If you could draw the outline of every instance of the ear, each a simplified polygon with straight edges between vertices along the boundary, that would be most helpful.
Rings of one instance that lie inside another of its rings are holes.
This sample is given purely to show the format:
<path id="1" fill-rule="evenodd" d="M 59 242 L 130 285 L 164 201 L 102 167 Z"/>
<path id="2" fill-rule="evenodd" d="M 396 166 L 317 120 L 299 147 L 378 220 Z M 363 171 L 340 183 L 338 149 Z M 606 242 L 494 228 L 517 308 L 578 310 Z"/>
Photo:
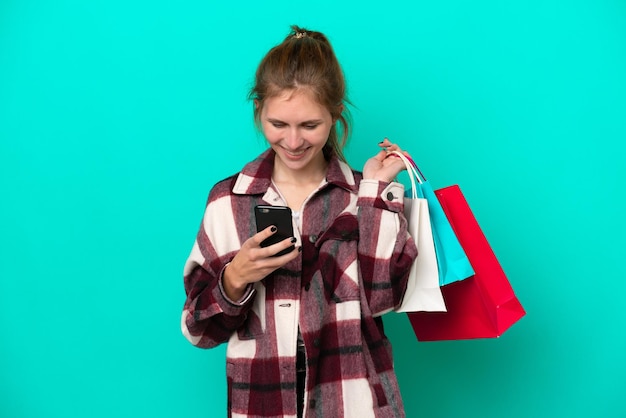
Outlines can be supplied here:
<path id="1" fill-rule="evenodd" d="M 258 109 L 259 107 L 259 101 L 258 99 L 254 99 L 254 102 L 253 100 L 255 108 Z"/>
<path id="2" fill-rule="evenodd" d="M 332 121 L 333 123 L 337 122 L 337 121 L 342 113 L 343 113 L 344 108 L 344 104 L 343 103 L 339 105 L 338 105 L 336 109 L 337 111 L 336 116 L 333 116 Z"/>

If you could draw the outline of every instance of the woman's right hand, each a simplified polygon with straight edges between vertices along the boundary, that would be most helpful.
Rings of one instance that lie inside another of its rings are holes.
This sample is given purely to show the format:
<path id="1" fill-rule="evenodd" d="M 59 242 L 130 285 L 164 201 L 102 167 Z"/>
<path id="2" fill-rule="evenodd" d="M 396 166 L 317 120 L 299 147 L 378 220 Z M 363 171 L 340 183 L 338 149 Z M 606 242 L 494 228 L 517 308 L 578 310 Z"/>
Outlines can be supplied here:
<path id="1" fill-rule="evenodd" d="M 275 226 L 270 226 L 254 235 L 243 243 L 242 247 L 225 269 L 223 276 L 223 286 L 227 295 L 231 300 L 236 301 L 242 298 L 248 284 L 258 282 L 271 273 L 297 257 L 300 253 L 301 247 L 295 248 L 290 252 L 281 256 L 273 256 L 277 253 L 294 245 L 296 238 L 288 238 L 275 244 L 265 247 L 261 247 L 261 243 L 276 232 Z"/>

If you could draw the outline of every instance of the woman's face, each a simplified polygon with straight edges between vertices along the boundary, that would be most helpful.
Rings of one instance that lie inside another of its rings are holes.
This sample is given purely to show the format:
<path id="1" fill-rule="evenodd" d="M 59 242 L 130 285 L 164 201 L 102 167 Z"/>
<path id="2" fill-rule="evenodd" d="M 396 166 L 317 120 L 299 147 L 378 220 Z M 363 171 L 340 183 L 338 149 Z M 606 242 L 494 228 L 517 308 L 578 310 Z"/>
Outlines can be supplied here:
<path id="1" fill-rule="evenodd" d="M 294 172 L 304 173 L 324 166 L 325 162 L 322 150 L 328 139 L 333 122 L 330 112 L 316 101 L 311 93 L 307 90 L 296 90 L 294 91 L 286 91 L 278 95 L 265 100 L 261 113 L 262 130 L 267 141 L 276 153 L 277 159 L 275 164 Z"/>

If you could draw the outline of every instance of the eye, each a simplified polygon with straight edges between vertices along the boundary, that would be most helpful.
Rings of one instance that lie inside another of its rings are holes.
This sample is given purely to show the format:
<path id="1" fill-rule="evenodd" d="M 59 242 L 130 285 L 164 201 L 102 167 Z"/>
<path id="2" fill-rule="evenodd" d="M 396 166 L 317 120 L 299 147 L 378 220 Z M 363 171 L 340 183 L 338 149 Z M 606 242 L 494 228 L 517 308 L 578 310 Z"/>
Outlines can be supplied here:
<path id="1" fill-rule="evenodd" d="M 312 130 L 318 127 L 320 125 L 318 124 L 306 124 L 305 123 L 304 128 L 308 130 Z"/>
<path id="2" fill-rule="evenodd" d="M 272 126 L 276 128 L 281 128 L 285 127 L 285 124 L 284 123 L 276 122 L 271 122 Z"/>

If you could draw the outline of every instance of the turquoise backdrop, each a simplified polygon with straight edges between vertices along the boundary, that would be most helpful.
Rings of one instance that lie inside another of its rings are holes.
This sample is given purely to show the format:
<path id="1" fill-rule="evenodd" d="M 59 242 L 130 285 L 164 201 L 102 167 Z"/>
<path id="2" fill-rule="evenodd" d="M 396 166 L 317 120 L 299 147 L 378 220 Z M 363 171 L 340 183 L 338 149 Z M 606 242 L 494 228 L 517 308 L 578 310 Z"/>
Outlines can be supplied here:
<path id="1" fill-rule="evenodd" d="M 0 12 L 0 418 L 222 417 L 226 409 L 224 346 L 210 351 L 193 348 L 180 334 L 179 319 L 184 296 L 181 271 L 200 222 L 207 193 L 214 182 L 233 173 L 264 148 L 263 138 L 255 132 L 246 95 L 256 66 L 265 51 L 282 39 L 294 23 L 328 33 L 348 79 L 355 130 L 346 155 L 359 168 L 385 135 L 401 144 L 413 154 L 435 187 L 459 183 L 528 314 L 499 339 L 418 344 L 404 315 L 386 315 L 387 330 L 395 348 L 397 369 L 409 417 L 625 417 L 626 347 L 624 296 L 626 289 L 624 200 L 626 121 L 626 3 L 620 0 L 589 0 L 342 2 L 147 0 L 2 0 Z"/>

